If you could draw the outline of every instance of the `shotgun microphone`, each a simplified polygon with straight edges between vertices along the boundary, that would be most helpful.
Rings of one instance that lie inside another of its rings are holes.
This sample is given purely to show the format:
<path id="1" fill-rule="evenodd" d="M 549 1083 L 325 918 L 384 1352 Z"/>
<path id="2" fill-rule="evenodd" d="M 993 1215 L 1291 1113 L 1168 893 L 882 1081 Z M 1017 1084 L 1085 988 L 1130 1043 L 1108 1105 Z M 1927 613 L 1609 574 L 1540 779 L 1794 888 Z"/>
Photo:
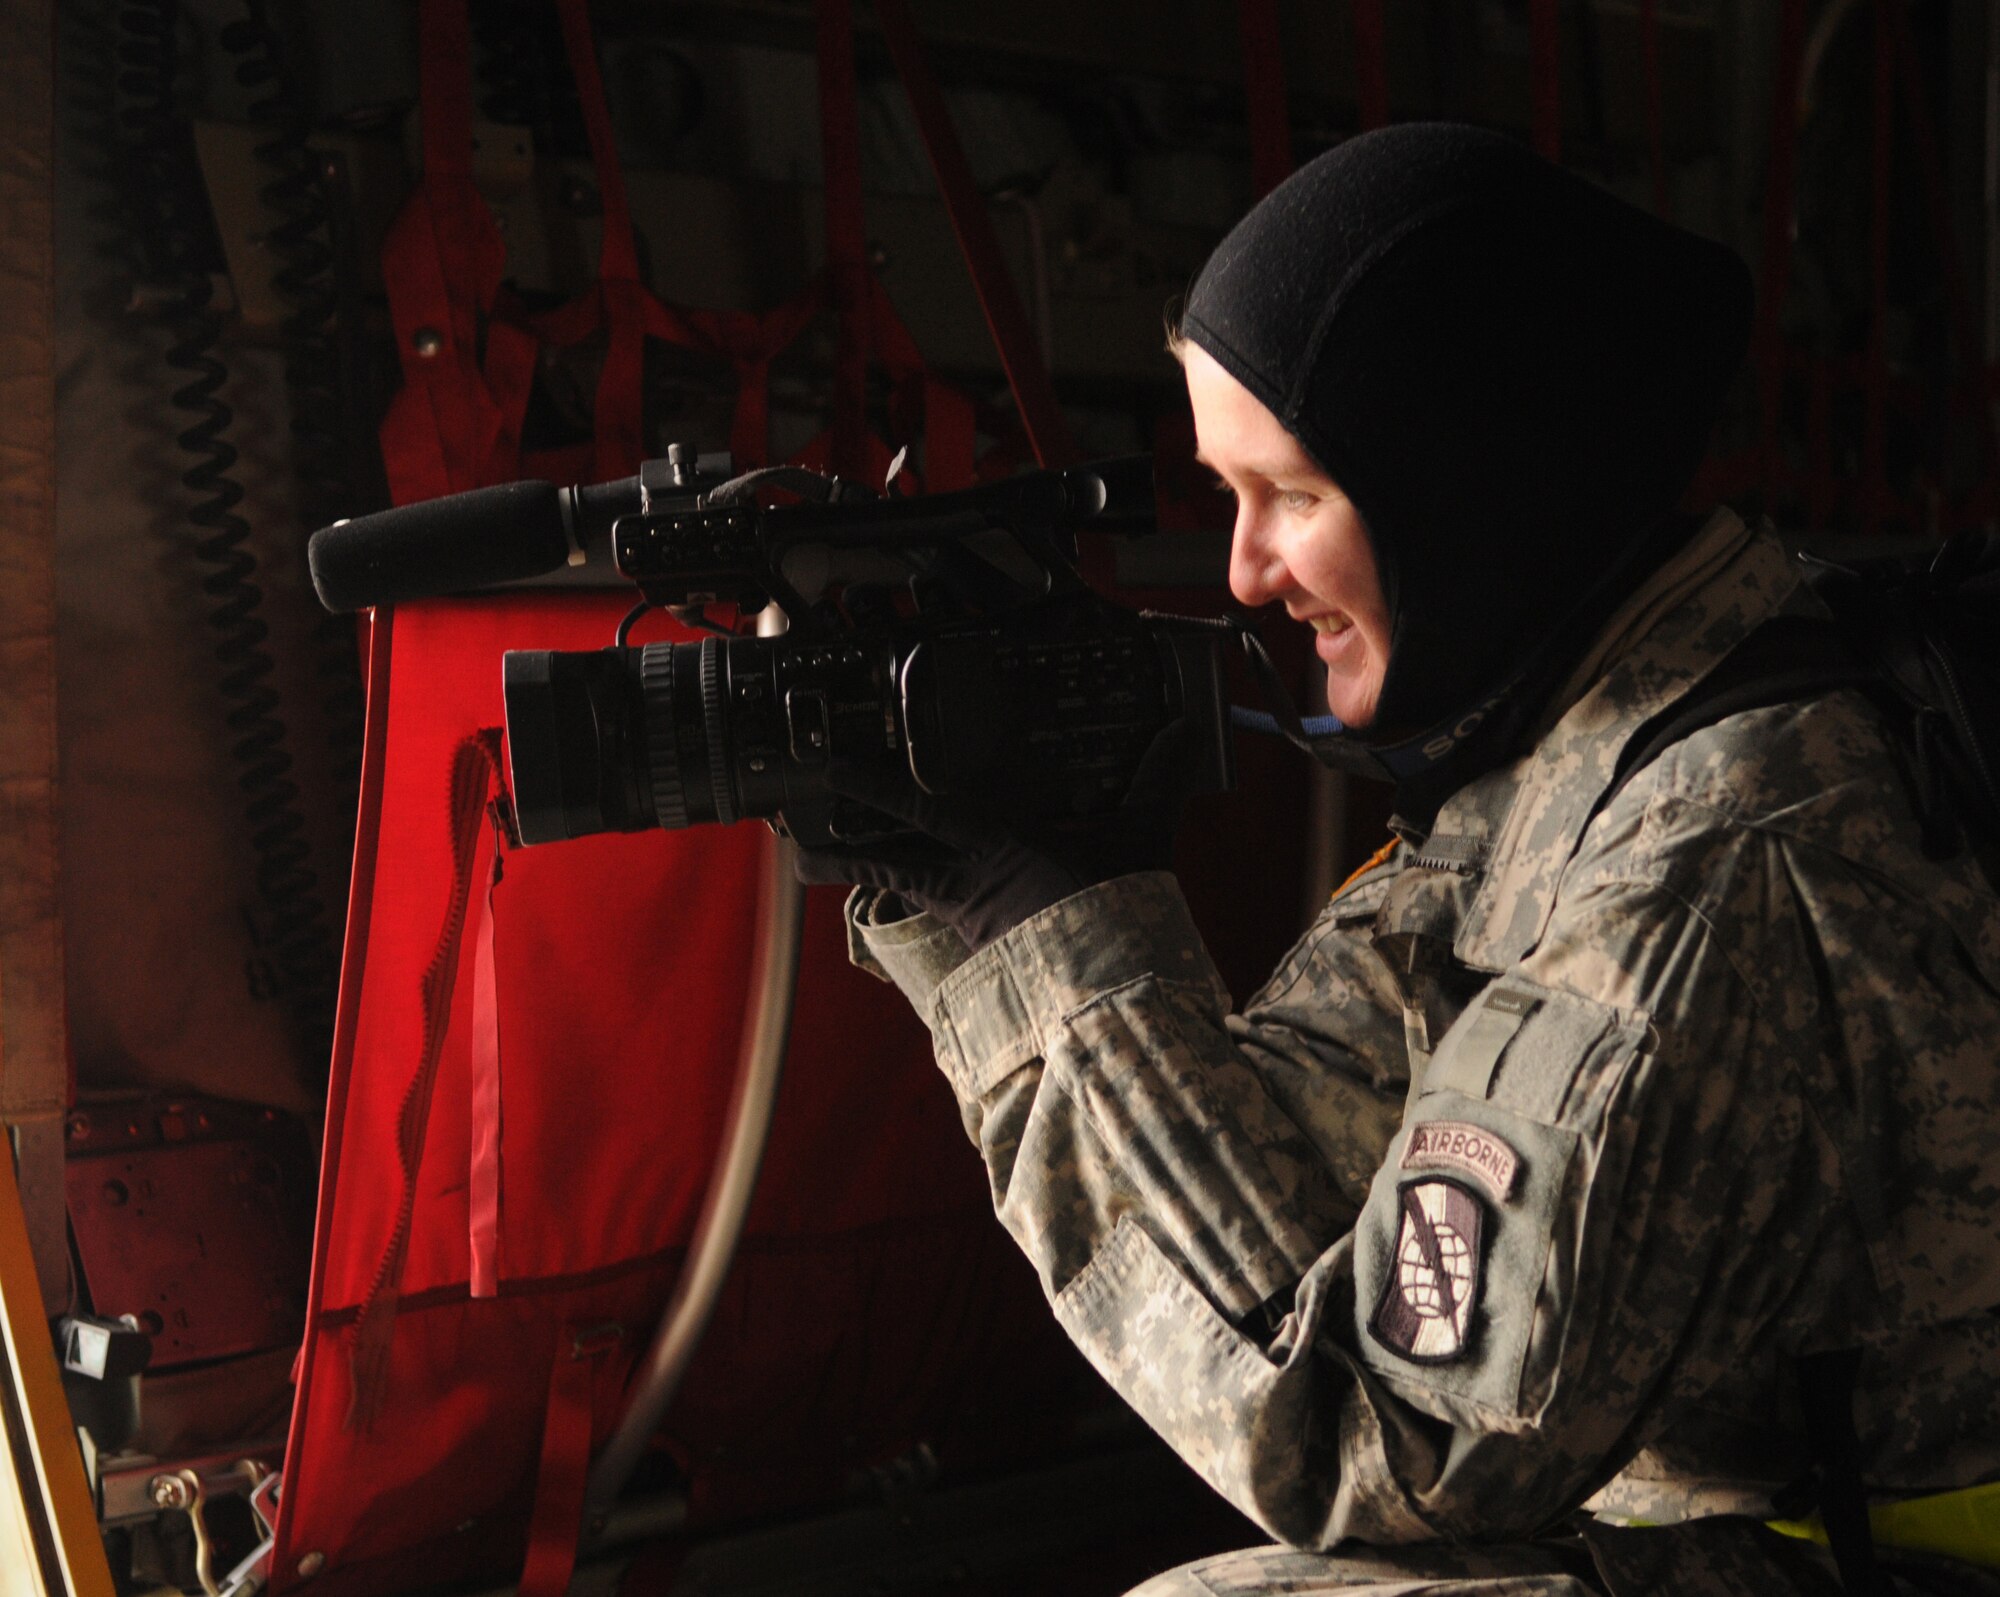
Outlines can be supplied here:
<path id="1" fill-rule="evenodd" d="M 559 488 L 547 481 L 529 480 L 472 490 L 337 522 L 314 533 L 308 541 L 308 568 L 322 606 L 335 613 L 474 590 L 554 573 L 608 547 L 613 522 L 671 498 L 691 501 L 698 490 L 718 485 L 732 474 L 728 454 L 696 454 L 690 446 L 674 445 L 663 460 L 648 461 L 637 475 L 601 484 Z"/>
<path id="2" fill-rule="evenodd" d="M 547 574 L 568 564 L 573 545 L 566 529 L 562 491 L 545 481 L 524 481 L 460 493 L 337 522 L 314 533 L 308 542 L 308 565 L 321 604 L 336 613 L 479 588 L 495 583 Z"/>

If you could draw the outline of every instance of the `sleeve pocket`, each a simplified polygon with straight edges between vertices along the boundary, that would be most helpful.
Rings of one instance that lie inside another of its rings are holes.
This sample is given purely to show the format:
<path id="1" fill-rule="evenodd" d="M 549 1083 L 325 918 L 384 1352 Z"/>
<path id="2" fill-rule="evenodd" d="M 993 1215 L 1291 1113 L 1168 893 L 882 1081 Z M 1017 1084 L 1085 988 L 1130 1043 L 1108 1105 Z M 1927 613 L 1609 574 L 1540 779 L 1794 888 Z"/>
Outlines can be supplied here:
<path id="1" fill-rule="evenodd" d="M 1140 1222 L 1124 1217 L 1089 1266 L 1054 1299 L 1057 1320 L 1099 1373 L 1181 1457 L 1237 1508 L 1280 1538 L 1301 1534 L 1302 1459 L 1312 1361 L 1304 1347 L 1277 1361 L 1236 1330 L 1180 1272 Z"/>
<path id="2" fill-rule="evenodd" d="M 1198 1049 L 1175 1019 L 1175 993 L 1149 976 L 1118 989 L 1069 1016 L 1064 1034 L 1052 1041 L 1046 1059 L 1051 1076 L 1084 1113 L 1111 1160 L 1192 1274 L 1227 1313 L 1243 1316 L 1300 1279 L 1335 1231 L 1338 1198 L 1316 1156 L 1246 1064 L 1216 1048 Z"/>

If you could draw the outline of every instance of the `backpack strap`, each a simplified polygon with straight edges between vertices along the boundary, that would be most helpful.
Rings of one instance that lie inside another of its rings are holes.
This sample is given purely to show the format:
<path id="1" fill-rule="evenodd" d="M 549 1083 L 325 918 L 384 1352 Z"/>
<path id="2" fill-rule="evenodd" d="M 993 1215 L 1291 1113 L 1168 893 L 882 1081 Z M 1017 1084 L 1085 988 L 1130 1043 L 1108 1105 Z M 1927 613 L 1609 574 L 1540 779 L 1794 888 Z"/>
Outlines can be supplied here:
<path id="1" fill-rule="evenodd" d="M 1859 1348 L 1844 1348 L 1799 1356 L 1796 1368 L 1806 1434 L 1813 1456 L 1818 1511 L 1845 1597 L 1890 1597 L 1894 1590 L 1878 1566 L 1861 1470 L 1859 1443 L 1853 1413 L 1853 1398 L 1861 1355 Z"/>
<path id="2" fill-rule="evenodd" d="M 1788 615 L 1765 621 L 1690 690 L 1634 731 L 1618 758 L 1612 779 L 1592 810 L 1592 819 L 1612 802 L 1630 780 L 1672 746 L 1700 730 L 1735 715 L 1787 703 L 1803 702 L 1845 687 L 1878 688 L 1882 682 L 1881 670 L 1858 655 L 1836 622 L 1815 617 Z"/>
<path id="3" fill-rule="evenodd" d="M 1991 875 L 1993 849 L 2000 844 L 2000 647 L 2000 538 L 1972 528 L 1933 548 L 1841 563 L 1802 554 L 1809 583 L 1864 658 L 1879 668 L 1877 699 L 1890 713 L 1889 725 L 1912 783 L 1930 858 L 1947 859 L 1970 847 Z"/>

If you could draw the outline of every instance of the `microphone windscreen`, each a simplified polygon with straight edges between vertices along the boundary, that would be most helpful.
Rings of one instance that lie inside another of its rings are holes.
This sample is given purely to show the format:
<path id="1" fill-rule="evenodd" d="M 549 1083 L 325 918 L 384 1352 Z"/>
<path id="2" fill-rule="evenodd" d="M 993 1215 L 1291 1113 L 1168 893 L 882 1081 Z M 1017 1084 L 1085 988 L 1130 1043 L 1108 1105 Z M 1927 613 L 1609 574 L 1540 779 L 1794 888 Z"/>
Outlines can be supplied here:
<path id="1" fill-rule="evenodd" d="M 432 499 L 337 523 L 313 533 L 307 547 L 312 582 L 323 606 L 336 613 L 486 587 L 498 583 L 546 574 L 566 566 L 570 550 L 557 487 L 545 481 L 522 481 Z"/>

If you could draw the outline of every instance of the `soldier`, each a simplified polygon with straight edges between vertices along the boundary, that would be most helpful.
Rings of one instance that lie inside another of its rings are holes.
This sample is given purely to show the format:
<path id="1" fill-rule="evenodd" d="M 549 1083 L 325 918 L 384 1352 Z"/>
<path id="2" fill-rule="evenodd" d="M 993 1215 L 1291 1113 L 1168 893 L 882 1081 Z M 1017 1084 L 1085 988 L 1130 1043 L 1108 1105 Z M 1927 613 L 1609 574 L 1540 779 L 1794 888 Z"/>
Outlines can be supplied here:
<path id="1" fill-rule="evenodd" d="M 1169 873 L 1132 870 L 1132 836 L 1064 849 L 857 771 L 841 780 L 943 846 L 809 855 L 803 875 L 860 884 L 848 907 L 859 961 L 898 984 L 923 1016 L 990 1174 L 997 1214 L 1035 1264 L 1059 1321 L 1102 1374 L 1209 1482 L 1277 1541 L 1158 1577 L 1143 1593 L 1799 1593 L 2000 1590 L 1968 1560 L 2000 1561 L 1979 1530 L 1952 1540 L 1925 1498 L 1999 1478 L 2000 904 L 1969 857 L 1929 858 L 1909 789 L 1871 701 L 1845 690 L 1710 719 L 1654 751 L 1648 739 L 1749 637 L 1818 607 L 1770 531 L 1676 510 L 1748 333 L 1748 276 L 1727 251 L 1653 220 L 1490 133 L 1433 124 L 1349 140 L 1272 192 L 1222 243 L 1193 287 L 1178 335 L 1202 456 L 1237 499 L 1231 589 L 1312 625 L 1340 733 L 1326 756 L 1397 784 L 1396 841 L 1340 892 L 1241 1015 L 1230 1004 Z M 1858 1493 L 1917 1502 L 1871 1556 Z M 1843 1557 L 1786 1524 L 1819 1506 Z"/>

